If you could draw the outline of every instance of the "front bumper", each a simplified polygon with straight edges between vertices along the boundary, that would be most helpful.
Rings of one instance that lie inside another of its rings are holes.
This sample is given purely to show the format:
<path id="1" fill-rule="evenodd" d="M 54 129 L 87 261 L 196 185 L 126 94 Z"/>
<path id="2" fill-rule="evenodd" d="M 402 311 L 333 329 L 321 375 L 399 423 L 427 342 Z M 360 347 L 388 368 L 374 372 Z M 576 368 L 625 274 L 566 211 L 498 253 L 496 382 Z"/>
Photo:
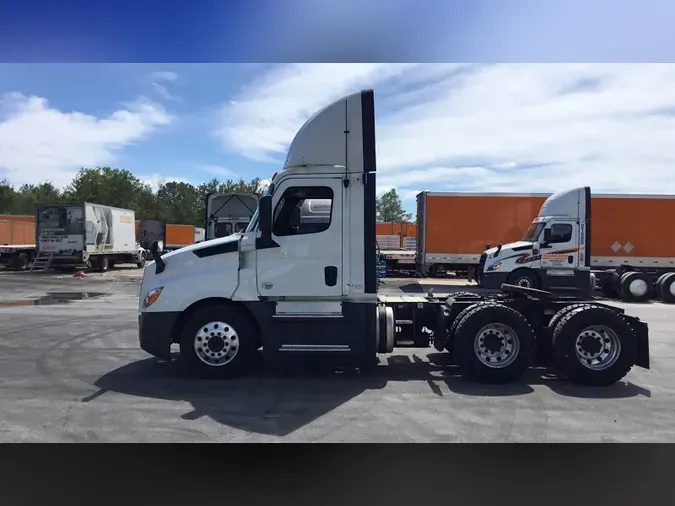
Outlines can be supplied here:
<path id="1" fill-rule="evenodd" d="M 500 272 L 496 271 L 494 272 L 482 272 L 479 279 L 480 280 L 479 285 L 482 288 L 488 289 L 497 290 L 501 289 L 501 285 L 507 282 L 509 272 Z"/>
<path id="2" fill-rule="evenodd" d="M 154 356 L 169 361 L 171 358 L 170 348 L 172 343 L 172 337 L 175 326 L 180 316 L 181 312 L 141 312 L 139 315 L 139 341 L 141 349 Z"/>

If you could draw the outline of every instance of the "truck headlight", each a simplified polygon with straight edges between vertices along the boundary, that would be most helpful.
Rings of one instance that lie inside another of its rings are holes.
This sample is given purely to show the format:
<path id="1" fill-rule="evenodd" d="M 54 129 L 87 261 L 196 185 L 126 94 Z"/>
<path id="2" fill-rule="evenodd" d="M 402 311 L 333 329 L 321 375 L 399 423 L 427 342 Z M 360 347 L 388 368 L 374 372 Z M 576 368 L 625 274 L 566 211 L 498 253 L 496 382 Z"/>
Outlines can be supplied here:
<path id="1" fill-rule="evenodd" d="M 142 308 L 146 308 L 154 304 L 159 297 L 164 287 L 159 287 L 149 291 L 145 296 L 142 304 Z"/>
<path id="2" fill-rule="evenodd" d="M 497 262 L 497 263 L 490 265 L 487 270 L 490 271 L 495 271 L 500 269 L 502 265 L 502 262 Z"/>

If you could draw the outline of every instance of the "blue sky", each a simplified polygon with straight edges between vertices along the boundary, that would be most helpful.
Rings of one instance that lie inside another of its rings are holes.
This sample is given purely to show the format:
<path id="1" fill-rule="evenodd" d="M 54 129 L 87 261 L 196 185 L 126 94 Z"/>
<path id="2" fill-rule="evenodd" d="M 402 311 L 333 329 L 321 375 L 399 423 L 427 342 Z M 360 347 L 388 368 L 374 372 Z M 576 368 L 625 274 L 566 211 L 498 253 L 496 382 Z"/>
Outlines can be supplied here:
<path id="1" fill-rule="evenodd" d="M 43 0 L 5 1 L 0 6 L 0 62 L 0 98 L 0 175 L 17 184 L 47 180 L 65 184 L 80 166 L 107 165 L 129 169 L 145 181 L 154 182 L 160 177 L 197 183 L 212 177 L 267 177 L 277 170 L 294 132 L 313 111 L 343 94 L 371 86 L 376 91 L 379 191 L 398 187 L 408 209 L 414 210 L 414 195 L 421 190 L 482 191 L 551 191 L 577 184 L 590 184 L 596 192 L 674 192 L 672 141 L 675 136 L 675 67 L 670 64 L 596 64 L 592 62 L 674 61 L 675 33 L 670 26 L 675 4 L 664 0 L 643 0 L 639 5 L 625 0 L 546 2 L 534 0 L 478 0 L 453 2 L 292 0 L 269 0 L 229 1 L 203 0 L 193 7 L 126 0 L 50 2 Z M 177 62 L 310 61 L 436 61 L 587 62 L 582 64 L 346 64 L 320 65 L 225 63 L 172 63 Z M 19 62 L 89 62 L 21 64 Z"/>
<path id="2" fill-rule="evenodd" d="M 17 184 L 50 180 L 59 185 L 67 183 L 80 166 L 108 165 L 128 169 L 145 181 L 155 182 L 160 178 L 197 183 L 216 177 L 267 178 L 279 168 L 294 133 L 314 111 L 340 96 L 364 88 L 375 88 L 380 193 L 395 186 L 404 198 L 407 209 L 414 210 L 414 197 L 420 190 L 550 192 L 575 185 L 591 185 L 595 192 L 675 193 L 673 139 L 675 135 L 675 64 L 368 64 L 0 64 L 0 175 Z"/>

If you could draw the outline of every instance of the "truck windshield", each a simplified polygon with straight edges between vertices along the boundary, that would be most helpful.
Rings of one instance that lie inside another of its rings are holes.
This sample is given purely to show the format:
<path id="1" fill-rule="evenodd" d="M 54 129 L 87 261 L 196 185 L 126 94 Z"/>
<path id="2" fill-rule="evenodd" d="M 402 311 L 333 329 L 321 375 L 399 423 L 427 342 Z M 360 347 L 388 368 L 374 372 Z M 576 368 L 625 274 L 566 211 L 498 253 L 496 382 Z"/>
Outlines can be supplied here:
<path id="1" fill-rule="evenodd" d="M 537 241 L 542 232 L 545 227 L 545 222 L 539 222 L 535 223 L 532 223 L 528 229 L 522 241 L 529 242 L 533 242 Z"/>

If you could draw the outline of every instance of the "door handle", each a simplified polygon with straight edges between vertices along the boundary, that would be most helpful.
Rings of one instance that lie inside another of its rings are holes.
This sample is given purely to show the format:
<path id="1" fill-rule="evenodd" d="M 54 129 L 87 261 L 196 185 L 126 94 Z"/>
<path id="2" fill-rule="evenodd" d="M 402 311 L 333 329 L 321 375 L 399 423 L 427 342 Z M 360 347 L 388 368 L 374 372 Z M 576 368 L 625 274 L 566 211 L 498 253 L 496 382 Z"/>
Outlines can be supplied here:
<path id="1" fill-rule="evenodd" d="M 331 287 L 337 285 L 337 278 L 338 270 L 336 266 L 326 266 L 324 269 L 325 284 Z"/>
<path id="2" fill-rule="evenodd" d="M 571 264 L 573 263 L 574 259 L 575 258 L 571 255 L 569 256 L 568 257 L 568 263 Z"/>

